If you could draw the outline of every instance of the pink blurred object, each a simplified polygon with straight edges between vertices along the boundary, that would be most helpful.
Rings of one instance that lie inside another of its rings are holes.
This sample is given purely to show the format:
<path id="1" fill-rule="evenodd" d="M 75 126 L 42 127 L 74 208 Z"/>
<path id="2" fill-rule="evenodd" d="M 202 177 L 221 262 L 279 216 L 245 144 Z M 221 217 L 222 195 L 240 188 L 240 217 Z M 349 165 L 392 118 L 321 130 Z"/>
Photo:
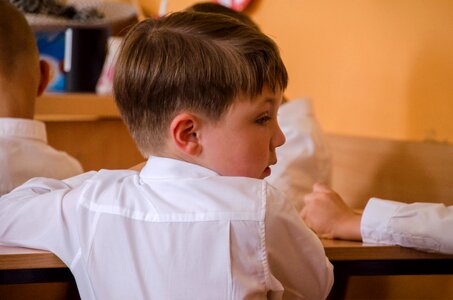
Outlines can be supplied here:
<path id="1" fill-rule="evenodd" d="M 105 60 L 102 71 L 96 86 L 96 93 L 103 95 L 109 95 L 113 94 L 113 79 L 115 66 L 119 49 L 121 44 L 122 38 L 116 37 L 110 37 L 108 43 L 108 53 Z"/>
<path id="2" fill-rule="evenodd" d="M 241 11 L 245 9 L 251 2 L 253 0 L 216 0 L 213 2 L 216 2 L 237 11 Z"/>

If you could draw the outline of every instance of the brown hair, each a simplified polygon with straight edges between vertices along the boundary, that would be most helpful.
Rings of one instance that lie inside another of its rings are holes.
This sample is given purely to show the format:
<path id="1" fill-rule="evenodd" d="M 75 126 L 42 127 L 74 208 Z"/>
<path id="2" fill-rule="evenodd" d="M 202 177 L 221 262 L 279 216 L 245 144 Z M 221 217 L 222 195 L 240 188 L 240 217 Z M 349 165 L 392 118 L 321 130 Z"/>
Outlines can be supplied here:
<path id="1" fill-rule="evenodd" d="M 114 81 L 115 98 L 123 119 L 142 153 L 146 156 L 153 152 L 159 152 L 165 144 L 166 138 L 171 120 L 180 112 L 185 111 L 201 114 L 212 121 L 218 121 L 238 96 L 252 98 L 260 94 L 265 84 L 273 91 L 283 91 L 287 85 L 287 72 L 275 43 L 262 33 L 230 17 L 221 15 L 191 12 L 178 12 L 159 19 L 146 19 L 132 28 L 125 38 L 116 66 Z"/>

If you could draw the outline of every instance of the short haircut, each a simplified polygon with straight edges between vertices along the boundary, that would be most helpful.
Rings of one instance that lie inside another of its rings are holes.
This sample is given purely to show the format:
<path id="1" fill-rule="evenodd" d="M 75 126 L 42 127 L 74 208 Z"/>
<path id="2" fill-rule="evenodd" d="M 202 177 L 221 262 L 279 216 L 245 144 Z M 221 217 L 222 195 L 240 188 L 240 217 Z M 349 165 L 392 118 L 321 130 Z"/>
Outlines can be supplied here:
<path id="1" fill-rule="evenodd" d="M 39 56 L 34 35 L 30 26 L 22 13 L 6 0 L 0 0 L 0 74 L 3 78 L 12 76 L 18 69 L 17 63 L 23 61 L 30 62 L 34 60 L 37 62 Z M 30 66 L 31 69 L 34 66 Z"/>
<path id="2" fill-rule="evenodd" d="M 234 18 L 256 29 L 256 30 L 260 30 L 258 26 L 250 17 L 243 13 L 237 11 L 218 3 L 210 2 L 200 2 L 195 4 L 194 4 L 186 9 L 188 11 L 207 13 L 214 13 L 226 15 Z"/>
<path id="3" fill-rule="evenodd" d="M 125 37 L 115 69 L 114 84 L 115 99 L 124 121 L 141 152 L 146 156 L 161 151 L 165 145 L 171 121 L 178 114 L 184 111 L 199 114 L 214 122 L 221 118 L 237 97 L 246 97 L 251 99 L 259 95 L 266 86 L 274 92 L 286 89 L 288 79 L 286 69 L 281 59 L 277 46 L 270 38 L 258 31 L 230 17 L 221 15 L 191 12 L 178 12 L 159 19 L 147 19 L 134 26 Z"/>

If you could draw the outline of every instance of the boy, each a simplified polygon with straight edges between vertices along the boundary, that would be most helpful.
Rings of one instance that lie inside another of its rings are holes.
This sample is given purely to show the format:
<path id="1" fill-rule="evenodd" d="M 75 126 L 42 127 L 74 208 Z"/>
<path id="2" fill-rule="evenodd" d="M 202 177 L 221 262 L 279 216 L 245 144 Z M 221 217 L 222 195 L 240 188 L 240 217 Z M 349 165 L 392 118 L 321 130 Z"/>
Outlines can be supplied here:
<path id="1" fill-rule="evenodd" d="M 368 243 L 382 243 L 414 248 L 425 251 L 453 254 L 453 239 L 450 231 L 453 225 L 453 206 L 446 206 L 440 203 L 415 203 L 409 204 L 375 198 L 370 199 L 365 208 L 363 214 L 355 213 L 336 192 L 321 184 L 316 184 L 313 188 L 313 192 L 305 196 L 305 207 L 300 214 L 306 221 L 318 234 L 327 238 L 334 238 L 350 240 L 362 240 Z"/>
<path id="2" fill-rule="evenodd" d="M 280 126 L 286 138 L 286 143 L 281 147 L 277 149 L 277 154 L 279 161 L 273 168 L 273 173 L 265 179 L 285 193 L 286 197 L 291 200 L 297 211 L 301 210 L 304 204 L 303 199 L 304 195 L 311 192 L 312 187 L 315 182 L 321 182 L 325 184 L 330 184 L 331 170 L 330 154 L 327 147 L 322 130 L 314 115 L 310 100 L 305 98 L 288 101 L 283 100 L 284 104 L 279 108 L 278 117 Z M 257 24 L 247 15 L 217 3 L 209 2 L 199 2 L 187 8 L 188 11 L 223 14 L 234 18 L 258 30 L 260 30 Z"/>
<path id="3" fill-rule="evenodd" d="M 41 176 L 61 179 L 73 176 L 82 172 L 79 162 L 65 153 L 58 151 L 46 144 L 46 138 L 45 123 L 33 120 L 35 99 L 44 92 L 48 81 L 49 73 L 49 67 L 44 61 L 40 62 L 33 33 L 23 15 L 7 1 L 1 0 L 0 5 L 0 164 L 2 168 L 0 174 L 0 195 L 4 194 L 33 177 Z"/>
<path id="4" fill-rule="evenodd" d="M 116 66 L 114 85 L 115 97 L 123 119 L 142 153 L 149 159 L 140 172 L 131 170 L 91 172 L 63 181 L 37 179 L 29 182 L 0 199 L 0 243 L 47 249 L 57 254 L 72 270 L 83 299 L 321 299 L 326 297 L 332 284 L 332 267 L 326 258 L 320 241 L 302 222 L 290 204 L 262 179 L 271 173 L 270 166 L 276 163 L 275 148 L 284 143 L 284 137 L 278 126 L 276 115 L 287 81 L 287 74 L 274 42 L 259 32 L 228 17 L 187 12 L 171 14 L 158 20 L 148 19 L 135 26 L 126 36 Z M 24 218 L 29 210 L 40 217 Z"/>

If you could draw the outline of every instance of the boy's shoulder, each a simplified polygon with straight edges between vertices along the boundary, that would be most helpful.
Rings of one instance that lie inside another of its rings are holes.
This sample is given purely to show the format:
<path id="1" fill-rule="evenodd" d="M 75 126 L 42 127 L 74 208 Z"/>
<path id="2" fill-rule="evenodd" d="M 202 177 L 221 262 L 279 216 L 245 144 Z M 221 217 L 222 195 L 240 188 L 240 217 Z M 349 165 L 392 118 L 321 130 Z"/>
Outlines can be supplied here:
<path id="1" fill-rule="evenodd" d="M 132 186 L 131 182 L 137 181 L 138 176 L 139 172 L 134 170 L 110 170 L 102 169 L 98 171 L 91 171 L 84 174 L 91 174 L 88 176 L 79 175 L 80 179 L 79 182 L 82 182 L 84 191 L 83 194 L 85 195 L 89 194 L 93 197 L 100 196 L 106 193 L 114 193 L 120 189 L 126 186 Z"/>
<path id="2" fill-rule="evenodd" d="M 227 206 L 233 206 L 242 207 L 246 210 L 260 212 L 263 218 L 267 211 L 273 207 L 278 207 L 284 210 L 293 209 L 292 205 L 283 192 L 265 180 L 242 177 L 237 177 L 217 176 L 209 186 L 211 189 L 218 191 L 219 196 L 217 200 L 222 199 L 228 203 Z M 204 189 L 207 189 L 206 184 Z"/>
<path id="3" fill-rule="evenodd" d="M 101 191 L 105 189 L 110 189 L 118 185 L 122 185 L 124 184 L 133 177 L 139 177 L 139 171 L 133 170 L 116 170 L 100 169 L 102 170 L 91 172 L 94 174 L 86 180 L 89 186 L 98 190 Z"/>
<path id="4" fill-rule="evenodd" d="M 282 198 L 279 191 L 264 180 L 243 177 L 211 176 L 196 178 L 172 178 L 150 179 L 141 177 L 139 172 L 128 170 L 100 170 L 96 175 L 91 177 L 85 189 L 82 205 L 93 209 L 97 207 L 111 211 L 126 211 L 130 214 L 137 215 L 146 215 L 153 220 L 177 215 L 185 220 L 197 219 L 201 215 L 213 219 L 234 219 L 263 221 L 270 203 L 267 202 Z"/>
<path id="5" fill-rule="evenodd" d="M 102 183 L 108 181 L 113 181 L 122 180 L 125 178 L 132 176 L 138 176 L 139 172 L 135 170 L 122 169 L 120 170 L 101 169 L 97 171 L 93 171 L 87 172 L 92 174 L 93 175 L 86 179 L 92 183 Z"/>

